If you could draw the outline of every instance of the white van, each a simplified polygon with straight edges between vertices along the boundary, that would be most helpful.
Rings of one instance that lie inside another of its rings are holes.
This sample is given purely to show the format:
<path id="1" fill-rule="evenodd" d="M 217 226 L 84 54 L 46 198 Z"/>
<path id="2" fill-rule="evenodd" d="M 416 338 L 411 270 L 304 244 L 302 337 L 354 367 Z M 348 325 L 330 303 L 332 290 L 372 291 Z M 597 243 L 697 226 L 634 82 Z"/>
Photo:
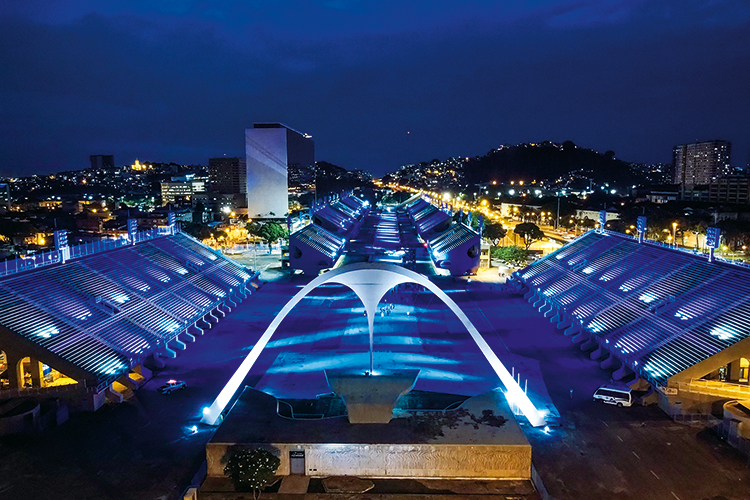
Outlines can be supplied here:
<path id="1" fill-rule="evenodd" d="M 619 407 L 631 407 L 633 399 L 632 394 L 632 390 L 626 387 L 619 387 L 607 385 L 603 385 L 597 389 L 593 395 L 594 401 L 601 401 L 608 404 L 613 404 Z"/>

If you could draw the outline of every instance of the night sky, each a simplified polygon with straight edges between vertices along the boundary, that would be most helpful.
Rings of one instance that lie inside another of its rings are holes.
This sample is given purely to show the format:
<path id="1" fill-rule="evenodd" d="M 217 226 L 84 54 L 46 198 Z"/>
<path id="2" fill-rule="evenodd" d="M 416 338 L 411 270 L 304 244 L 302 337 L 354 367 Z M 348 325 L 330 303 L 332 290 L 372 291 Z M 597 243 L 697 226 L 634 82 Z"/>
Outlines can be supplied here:
<path id="1" fill-rule="evenodd" d="M 750 3 L 746 0 L 621 0 L 449 1 L 441 0 L 217 1 L 1 0 L 0 11 L 0 175 L 26 175 L 87 167 L 89 154 L 114 154 L 118 166 L 140 160 L 206 164 L 208 157 L 244 155 L 244 129 L 259 121 L 278 121 L 314 136 L 317 159 L 381 174 L 408 163 L 441 158 L 478 155 L 505 143 L 570 140 L 599 151 L 614 150 L 623 161 L 670 162 L 673 144 L 722 138 L 733 142 L 732 165 L 746 167 L 750 156 Z"/>

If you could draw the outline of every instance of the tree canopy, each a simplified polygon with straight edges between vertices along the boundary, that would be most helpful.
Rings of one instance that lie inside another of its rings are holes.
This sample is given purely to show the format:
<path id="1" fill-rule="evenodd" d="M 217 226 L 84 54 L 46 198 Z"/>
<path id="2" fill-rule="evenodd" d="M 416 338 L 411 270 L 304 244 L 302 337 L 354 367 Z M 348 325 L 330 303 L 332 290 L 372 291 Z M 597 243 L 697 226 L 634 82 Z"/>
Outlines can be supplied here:
<path id="1" fill-rule="evenodd" d="M 269 484 L 276 472 L 280 463 L 280 459 L 267 450 L 260 448 L 255 449 L 242 449 L 233 454 L 229 459 L 224 469 L 225 475 L 229 476 L 234 484 L 236 489 L 242 491 L 252 490 L 255 499 L 259 491 Z"/>
<path id="2" fill-rule="evenodd" d="M 259 237 L 271 243 L 273 243 L 281 239 L 288 239 L 288 233 L 287 228 L 276 222 L 267 222 L 263 223 L 253 222 L 246 225 L 246 228 L 249 234 Z"/>
<path id="3" fill-rule="evenodd" d="M 514 232 L 522 238 L 524 242 L 527 251 L 531 245 L 535 241 L 540 240 L 545 237 L 544 232 L 535 224 L 526 222 L 519 224 L 515 227 Z"/>
<path id="4" fill-rule="evenodd" d="M 491 242 L 493 246 L 497 246 L 500 242 L 506 235 L 507 231 L 502 224 L 493 222 L 487 222 L 484 227 L 484 234 L 485 238 Z"/>
<path id="5" fill-rule="evenodd" d="M 522 247 L 516 246 L 505 246 L 507 247 L 492 248 L 491 253 L 492 257 L 500 260 L 506 263 L 517 266 L 521 266 L 526 264 L 528 256 L 528 251 Z"/>

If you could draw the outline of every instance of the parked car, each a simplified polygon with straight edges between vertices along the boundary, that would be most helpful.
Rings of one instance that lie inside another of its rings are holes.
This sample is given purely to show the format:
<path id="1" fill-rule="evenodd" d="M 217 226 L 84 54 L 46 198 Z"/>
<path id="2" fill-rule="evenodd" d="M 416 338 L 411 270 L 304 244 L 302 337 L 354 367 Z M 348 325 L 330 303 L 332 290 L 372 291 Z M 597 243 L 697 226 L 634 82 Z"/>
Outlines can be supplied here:
<path id="1" fill-rule="evenodd" d="M 177 390 L 181 390 L 185 389 L 187 385 L 185 381 L 170 380 L 164 385 L 159 387 L 158 390 L 161 394 L 169 394 Z"/>
<path id="2" fill-rule="evenodd" d="M 608 385 L 601 385 L 595 392 L 593 396 L 594 401 L 600 401 L 607 404 L 613 404 L 619 407 L 625 406 L 629 407 L 633 404 L 632 390 L 626 387 L 620 387 Z"/>

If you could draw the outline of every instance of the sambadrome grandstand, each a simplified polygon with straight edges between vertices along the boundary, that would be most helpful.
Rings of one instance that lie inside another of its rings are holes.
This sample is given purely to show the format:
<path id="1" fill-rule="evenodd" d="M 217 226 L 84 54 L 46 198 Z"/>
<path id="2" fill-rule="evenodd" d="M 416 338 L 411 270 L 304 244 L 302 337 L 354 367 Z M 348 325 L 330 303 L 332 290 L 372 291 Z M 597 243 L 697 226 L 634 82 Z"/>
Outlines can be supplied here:
<path id="1" fill-rule="evenodd" d="M 601 368 L 614 369 L 613 378 L 627 382 L 646 381 L 660 393 L 660 406 L 670 412 L 710 412 L 710 402 L 722 399 L 750 399 L 748 380 L 750 350 L 750 268 L 742 265 L 708 260 L 706 256 L 672 248 L 613 232 L 593 230 L 515 274 L 516 286 L 529 288 L 524 297 L 585 351 L 591 351 L 591 359 L 601 360 Z"/>
<path id="2" fill-rule="evenodd" d="M 208 329 L 251 292 L 257 275 L 170 226 L 107 243 L 102 249 L 60 246 L 39 263 L 27 258 L 18 269 L 0 263 L 0 349 L 5 365 L 0 401 L 25 395 L 66 398 L 84 409 L 97 409 L 107 398 L 118 400 L 122 389 L 137 389 L 148 376 L 148 366 L 164 366 L 159 357 L 170 357 Z M 607 231 L 592 231 L 515 274 L 508 285 L 522 291 L 536 308 L 603 368 L 613 370 L 613 378 L 628 383 L 648 384 L 660 393 L 660 403 L 666 411 L 711 413 L 711 403 L 723 399 L 749 399 L 750 321 L 750 267 L 708 260 L 705 256 Z"/>
<path id="3" fill-rule="evenodd" d="M 84 246 L 60 248 L 51 253 L 52 263 L 37 264 L 28 258 L 18 270 L 6 267 L 0 280 L 0 349 L 4 354 L 7 376 L 0 400 L 26 395 L 65 398 L 84 409 L 95 410 L 107 399 L 121 400 L 121 396 L 114 388 L 137 388 L 148 372 L 144 365 L 164 366 L 159 356 L 174 357 L 176 349 L 182 349 L 214 324 L 252 291 L 251 281 L 256 275 L 186 235 L 175 231 L 173 226 L 131 235 L 127 238 L 114 240 L 98 250 Z"/>

